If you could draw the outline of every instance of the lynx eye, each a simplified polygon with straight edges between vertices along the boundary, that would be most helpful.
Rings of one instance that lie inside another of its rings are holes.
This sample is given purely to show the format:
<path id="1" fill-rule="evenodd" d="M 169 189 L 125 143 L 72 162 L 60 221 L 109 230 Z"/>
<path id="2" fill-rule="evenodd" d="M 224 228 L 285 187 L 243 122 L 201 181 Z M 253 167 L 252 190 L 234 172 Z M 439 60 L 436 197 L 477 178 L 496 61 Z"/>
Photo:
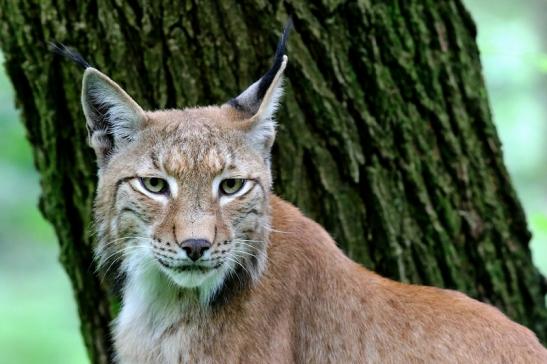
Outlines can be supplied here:
<path id="1" fill-rule="evenodd" d="M 140 181 L 143 187 L 148 191 L 155 194 L 162 194 L 168 191 L 168 186 L 167 182 L 163 179 L 155 177 L 142 177 L 141 176 Z"/>
<path id="2" fill-rule="evenodd" d="M 242 179 L 231 178 L 229 179 L 224 179 L 220 184 L 220 189 L 222 194 L 227 195 L 232 195 L 238 192 L 242 189 L 245 184 L 246 180 Z"/>

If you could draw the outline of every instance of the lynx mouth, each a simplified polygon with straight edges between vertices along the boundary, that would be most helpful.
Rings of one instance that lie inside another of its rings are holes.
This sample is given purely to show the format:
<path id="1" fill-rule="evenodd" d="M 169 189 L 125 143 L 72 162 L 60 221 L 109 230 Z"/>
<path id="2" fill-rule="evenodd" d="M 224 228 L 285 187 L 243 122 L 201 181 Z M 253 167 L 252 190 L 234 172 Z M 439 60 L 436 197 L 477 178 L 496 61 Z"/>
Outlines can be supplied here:
<path id="1" fill-rule="evenodd" d="M 188 264 L 178 265 L 170 264 L 162 259 L 158 259 L 158 261 L 162 267 L 174 272 L 179 273 L 204 273 L 202 274 L 208 273 L 221 267 L 223 264 L 218 264 L 214 266 L 206 266 L 199 264 Z"/>
<path id="2" fill-rule="evenodd" d="M 193 272 L 206 273 L 219 267 L 220 266 L 211 267 L 207 267 L 196 265 L 187 265 L 183 266 L 171 267 L 169 268 L 177 272 Z"/>

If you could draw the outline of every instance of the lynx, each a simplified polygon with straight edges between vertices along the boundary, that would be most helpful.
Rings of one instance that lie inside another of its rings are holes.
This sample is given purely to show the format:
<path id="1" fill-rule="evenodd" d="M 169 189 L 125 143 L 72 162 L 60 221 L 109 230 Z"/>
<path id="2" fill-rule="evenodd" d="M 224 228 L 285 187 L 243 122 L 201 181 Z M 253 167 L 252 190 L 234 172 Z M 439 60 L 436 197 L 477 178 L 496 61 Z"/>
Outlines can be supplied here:
<path id="1" fill-rule="evenodd" d="M 474 300 L 459 292 L 431 287 L 403 284 L 379 276 L 347 258 L 326 231 L 296 208 L 273 194 L 270 155 L 276 132 L 274 114 L 282 93 L 282 76 L 288 61 L 285 51 L 288 31 L 286 28 L 279 42 L 271 69 L 236 98 L 222 105 L 175 110 L 145 111 L 115 82 L 85 62 L 78 53 L 59 45 L 56 50 L 84 66 L 82 105 L 90 135 L 90 144 L 96 153 L 99 179 L 94 210 L 98 240 L 96 254 L 100 271 L 114 279 L 122 279 L 122 309 L 113 326 L 116 360 L 120 363 L 416 363 L 547 363 L 547 352 L 529 329 L 511 321 L 494 307 Z"/>

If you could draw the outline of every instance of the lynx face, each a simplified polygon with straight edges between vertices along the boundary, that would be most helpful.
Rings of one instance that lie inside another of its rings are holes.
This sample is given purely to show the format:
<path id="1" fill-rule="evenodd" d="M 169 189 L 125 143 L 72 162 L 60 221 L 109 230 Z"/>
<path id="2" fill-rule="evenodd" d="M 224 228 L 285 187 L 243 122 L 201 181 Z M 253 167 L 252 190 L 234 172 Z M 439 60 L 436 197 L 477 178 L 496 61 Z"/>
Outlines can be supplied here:
<path id="1" fill-rule="evenodd" d="M 271 184 L 270 151 L 275 135 L 274 111 L 281 93 L 281 77 L 288 58 L 283 55 L 286 38 L 286 32 L 280 42 L 272 69 L 240 95 L 224 105 L 190 109 L 146 112 L 109 78 L 94 68 L 86 67 L 83 83 L 82 102 L 90 134 L 90 143 L 96 152 L 99 169 L 99 184 L 94 209 L 99 242 L 96 252 L 101 270 L 106 273 L 163 286 L 169 285 L 180 291 L 196 289 L 202 302 L 208 302 L 230 277 L 240 280 L 256 280 L 264 268 L 269 226 L 269 196 Z"/>
<path id="2" fill-rule="evenodd" d="M 104 265 L 112 263 L 112 259 L 121 259 L 123 269 L 128 273 L 152 266 L 160 270 L 179 286 L 189 288 L 206 285 L 212 289 L 217 289 L 228 273 L 244 269 L 253 275 L 259 274 L 264 264 L 265 239 L 268 222 L 268 193 L 270 186 L 270 171 L 262 155 L 248 142 L 246 133 L 238 128 L 237 122 L 230 119 L 230 111 L 226 107 L 150 113 L 146 114 L 146 127 L 121 151 L 110 160 L 102 173 L 97 199 L 96 215 L 101 223 L 101 245 L 98 252 Z"/>

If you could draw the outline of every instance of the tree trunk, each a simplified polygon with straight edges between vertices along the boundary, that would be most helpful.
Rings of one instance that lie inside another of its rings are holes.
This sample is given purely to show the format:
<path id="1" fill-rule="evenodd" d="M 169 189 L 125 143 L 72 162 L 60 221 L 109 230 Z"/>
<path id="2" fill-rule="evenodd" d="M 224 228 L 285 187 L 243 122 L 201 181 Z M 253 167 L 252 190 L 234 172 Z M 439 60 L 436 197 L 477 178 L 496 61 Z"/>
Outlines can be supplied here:
<path id="1" fill-rule="evenodd" d="M 514 319 L 533 329 L 544 342 L 547 338 L 546 283 L 532 264 L 525 217 L 502 161 L 501 147 L 490 114 L 475 38 L 475 25 L 460 0 L 413 0 L 325 1 L 312 5 L 296 0 L 271 3 L 251 0 L 243 3 L 234 1 L 202 2 L 87 0 L 75 3 L 61 0 L 36 2 L 0 0 L 0 41 L 39 172 L 43 191 L 39 208 L 55 227 L 61 247 L 61 260 L 72 281 L 82 324 L 82 333 L 93 363 L 106 363 L 110 357 L 109 323 L 116 312 L 116 301 L 93 272 L 91 212 L 96 170 L 92 153 L 85 143 L 87 135 L 79 102 L 81 69 L 48 53 L 47 41 L 56 40 L 77 48 L 93 64 L 123 86 L 144 107 L 150 109 L 221 103 L 236 95 L 267 69 L 283 24 L 291 14 L 295 25 L 288 47 L 287 91 L 279 116 L 279 132 L 274 154 L 275 191 L 325 226 L 351 258 L 384 275 L 402 281 L 454 288 L 495 305 Z"/>

